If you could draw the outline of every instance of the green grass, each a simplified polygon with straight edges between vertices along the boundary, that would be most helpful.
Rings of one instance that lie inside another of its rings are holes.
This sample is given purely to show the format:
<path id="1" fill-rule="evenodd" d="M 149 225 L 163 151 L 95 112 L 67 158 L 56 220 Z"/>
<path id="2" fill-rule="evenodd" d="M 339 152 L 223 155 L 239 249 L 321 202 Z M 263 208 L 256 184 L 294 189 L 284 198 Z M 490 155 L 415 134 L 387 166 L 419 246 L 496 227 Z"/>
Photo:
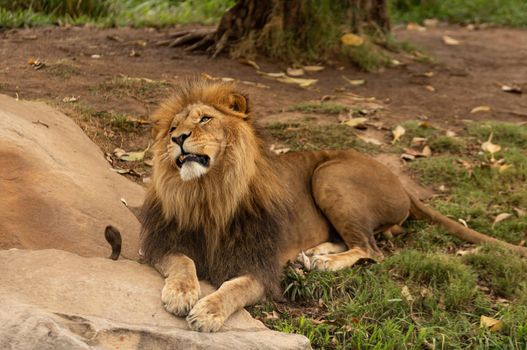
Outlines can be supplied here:
<path id="1" fill-rule="evenodd" d="M 523 0 L 506 0 L 502 1 L 492 0 L 431 0 L 427 1 L 417 0 L 391 0 L 389 3 L 391 16 L 393 20 L 397 21 L 422 23 L 424 19 L 435 18 L 453 23 L 486 23 L 506 26 L 519 27 L 523 27 L 527 26 L 527 2 Z"/>
<path id="2" fill-rule="evenodd" d="M 290 106 L 287 110 L 290 111 L 298 111 L 306 113 L 333 114 L 338 114 L 349 111 L 350 107 L 345 105 L 336 103 L 328 102 L 304 102 Z"/>
<path id="3" fill-rule="evenodd" d="M 304 123 L 274 123 L 265 127 L 274 138 L 290 147 L 292 151 L 307 150 L 316 150 L 331 149 L 335 150 L 346 149 L 356 149 L 366 153 L 374 153 L 378 152 L 378 148 L 362 141 L 355 136 L 353 128 L 342 124 L 319 125 L 309 122 Z"/>
<path id="4" fill-rule="evenodd" d="M 0 0 L 0 27 L 9 27 L 36 26 L 58 24 L 84 24 L 89 23 L 104 26 L 133 26 L 137 27 L 148 26 L 160 27 L 178 24 L 195 23 L 211 24 L 216 23 L 226 10 L 234 4 L 234 0 L 136 0 L 45 0 L 20 1 Z"/>
<path id="5" fill-rule="evenodd" d="M 495 246 L 484 246 L 461 257 L 453 253 L 469 248 L 466 243 L 448 234 L 443 228 L 420 221 L 410 220 L 405 223 L 406 233 L 389 241 L 381 240 L 379 246 L 391 249 L 381 263 L 334 272 L 307 272 L 294 265 L 286 269 L 283 285 L 287 302 L 268 303 L 251 307 L 251 313 L 273 329 L 307 335 L 315 349 L 523 349 L 527 346 L 527 260 Z M 527 238 L 527 217 L 513 216 L 493 226 L 494 217 L 502 212 L 513 213 L 515 208 L 527 209 L 527 160 L 526 145 L 527 127 L 509 123 L 489 122 L 467 123 L 467 128 L 455 137 L 446 136 L 443 131 L 426 123 L 410 121 L 402 123 L 406 130 L 399 147 L 409 147 L 412 137 L 424 137 L 433 150 L 433 156 L 410 162 L 409 167 L 419 181 L 435 187 L 445 185 L 448 191 L 429 204 L 449 216 L 466 220 L 470 227 L 513 243 Z M 352 130 L 340 129 L 341 125 L 323 126 L 298 124 L 272 124 L 268 129 L 274 138 L 297 150 L 354 147 Z M 481 143 L 487 140 L 493 132 L 493 142 L 503 147 L 494 157 L 512 166 L 503 172 L 492 166 L 487 155 L 481 153 Z M 492 332 L 479 326 L 481 315 L 501 320 L 504 324 L 502 331 Z M 472 175 L 457 159 L 462 159 L 472 166 Z M 268 317 L 274 311 L 278 317 Z"/>

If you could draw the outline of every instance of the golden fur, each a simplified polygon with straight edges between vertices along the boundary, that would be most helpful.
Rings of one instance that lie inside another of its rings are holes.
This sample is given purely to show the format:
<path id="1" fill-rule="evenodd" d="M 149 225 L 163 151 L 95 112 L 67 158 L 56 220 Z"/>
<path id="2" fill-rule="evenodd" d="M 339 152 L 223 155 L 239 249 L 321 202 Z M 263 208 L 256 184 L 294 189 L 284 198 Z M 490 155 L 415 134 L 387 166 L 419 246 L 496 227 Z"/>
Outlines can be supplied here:
<path id="1" fill-rule="evenodd" d="M 351 266 L 361 259 L 380 260 L 383 256 L 375 243 L 374 234 L 400 225 L 411 213 L 444 225 L 452 233 L 471 242 L 492 242 L 504 245 L 525 255 L 524 250 L 473 231 L 427 207 L 407 193 L 396 176 L 381 164 L 352 150 L 290 153 L 279 157 L 268 154 L 250 116 L 247 100 L 234 85 L 201 79 L 190 79 L 178 86 L 175 96 L 164 103 L 154 115 L 154 168 L 152 184 L 147 193 L 141 216 L 142 228 L 142 248 L 145 259 L 155 266 L 167 280 L 161 297 L 169 311 L 177 315 L 186 315 L 191 329 L 216 332 L 233 312 L 258 300 L 266 294 L 277 294 L 282 265 L 302 252 L 301 258 L 308 269 L 335 270 Z M 210 280 L 219 289 L 210 295 L 200 299 L 198 278 Z"/>

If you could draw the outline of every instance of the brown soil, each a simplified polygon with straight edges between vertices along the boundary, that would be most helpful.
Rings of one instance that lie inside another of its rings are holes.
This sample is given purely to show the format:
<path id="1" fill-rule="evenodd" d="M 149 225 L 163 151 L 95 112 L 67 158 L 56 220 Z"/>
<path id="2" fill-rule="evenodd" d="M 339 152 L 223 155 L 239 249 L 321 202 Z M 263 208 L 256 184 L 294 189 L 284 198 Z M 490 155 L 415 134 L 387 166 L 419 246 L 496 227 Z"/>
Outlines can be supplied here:
<path id="1" fill-rule="evenodd" d="M 425 63 L 410 59 L 408 54 L 399 54 L 397 59 L 404 64 L 375 73 L 366 73 L 340 63 L 326 64 L 326 70 L 306 76 L 320 80 L 312 87 L 307 89 L 267 79 L 257 74 L 254 68 L 222 56 L 213 60 L 203 55 L 185 53 L 182 49 L 156 45 L 156 42 L 169 39 L 170 34 L 182 28 L 154 29 L 133 29 L 129 28 L 105 29 L 90 27 L 57 27 L 15 30 L 0 33 L 0 93 L 23 99 L 39 99 L 55 104 L 78 120 L 88 134 L 97 141 L 106 152 L 111 152 L 117 145 L 127 149 L 145 149 L 149 134 L 140 127 L 133 129 L 135 137 L 114 127 L 112 131 L 102 133 L 101 128 L 79 117 L 79 106 L 90 106 L 95 113 L 114 112 L 145 119 L 156 107 L 160 100 L 170 93 L 170 85 L 183 76 L 205 73 L 214 77 L 227 77 L 264 85 L 268 88 L 241 84 L 251 97 L 256 117 L 263 122 L 303 117 L 299 112 L 282 113 L 291 105 L 310 100 L 319 100 L 326 95 L 353 105 L 358 99 L 349 98 L 348 92 L 365 97 L 376 97 L 375 103 L 383 108 L 376 112 L 369 111 L 369 117 L 389 128 L 403 120 L 428 118 L 431 123 L 440 127 L 453 129 L 462 127 L 464 119 L 482 120 L 487 119 L 518 122 L 527 122 L 527 94 L 514 94 L 501 91 L 501 85 L 517 85 L 527 92 L 527 31 L 494 28 L 478 30 L 449 26 L 439 26 L 422 32 L 400 28 L 394 30 L 395 37 L 417 45 L 433 58 L 433 63 Z M 112 80 L 123 76 L 157 81 L 145 91 L 118 90 L 111 84 Z M 285 70 L 285 65 L 260 58 L 256 60 L 264 72 L 276 72 Z M 448 35 L 462 42 L 457 46 L 447 46 L 442 39 L 443 35 Z M 37 71 L 27 61 L 36 57 L 47 65 Z M 342 76 L 352 79 L 366 79 L 366 85 L 351 86 Z M 491 106 L 491 112 L 469 113 L 473 108 L 482 105 Z M 63 102 L 64 97 L 79 96 L 78 102 Z M 333 123 L 336 116 L 322 116 Z"/>

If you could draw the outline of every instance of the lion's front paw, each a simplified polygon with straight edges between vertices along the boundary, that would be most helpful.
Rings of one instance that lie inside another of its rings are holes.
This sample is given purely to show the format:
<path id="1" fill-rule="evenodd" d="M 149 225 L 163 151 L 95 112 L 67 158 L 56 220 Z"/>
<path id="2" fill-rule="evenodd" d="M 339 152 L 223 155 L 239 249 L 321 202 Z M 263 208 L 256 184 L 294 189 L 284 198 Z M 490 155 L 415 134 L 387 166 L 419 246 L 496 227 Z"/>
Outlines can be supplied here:
<path id="1" fill-rule="evenodd" d="M 211 295 L 198 301 L 198 302 L 192 309 L 186 318 L 189 325 L 192 330 L 203 332 L 217 332 L 222 326 L 226 319 L 225 313 L 222 307 L 220 300 Z"/>
<path id="2" fill-rule="evenodd" d="M 169 277 L 165 280 L 165 284 L 162 290 L 161 298 L 166 310 L 178 316 L 186 316 L 199 299 L 200 287 L 198 280 L 183 280 Z"/>

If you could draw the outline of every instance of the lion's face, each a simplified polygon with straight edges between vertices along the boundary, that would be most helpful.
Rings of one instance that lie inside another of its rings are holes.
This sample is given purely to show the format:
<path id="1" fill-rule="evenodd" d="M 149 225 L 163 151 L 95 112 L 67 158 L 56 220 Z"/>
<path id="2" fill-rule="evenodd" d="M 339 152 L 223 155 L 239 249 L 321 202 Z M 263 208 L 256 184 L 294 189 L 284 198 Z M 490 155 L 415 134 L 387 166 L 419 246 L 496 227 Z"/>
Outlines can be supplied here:
<path id="1" fill-rule="evenodd" d="M 186 182 L 204 177 L 213 169 L 228 166 L 224 160 L 229 158 L 235 148 L 234 143 L 243 149 L 243 138 L 241 134 L 251 135 L 247 121 L 247 101 L 244 96 L 232 90 L 232 86 L 199 81 L 193 89 L 184 90 L 174 98 L 165 102 L 160 109 L 153 117 L 155 123 L 154 132 L 156 141 L 154 148 L 157 161 L 156 169 L 161 170 L 164 176 L 172 177 L 176 176 L 181 180 Z"/>
<path id="2" fill-rule="evenodd" d="M 219 111 L 212 107 L 201 103 L 196 103 L 188 106 L 174 117 L 167 135 L 167 155 L 173 162 L 182 180 L 186 181 L 198 178 L 205 175 L 216 163 L 223 155 L 226 144 L 226 140 L 224 126 L 228 117 Z"/>

